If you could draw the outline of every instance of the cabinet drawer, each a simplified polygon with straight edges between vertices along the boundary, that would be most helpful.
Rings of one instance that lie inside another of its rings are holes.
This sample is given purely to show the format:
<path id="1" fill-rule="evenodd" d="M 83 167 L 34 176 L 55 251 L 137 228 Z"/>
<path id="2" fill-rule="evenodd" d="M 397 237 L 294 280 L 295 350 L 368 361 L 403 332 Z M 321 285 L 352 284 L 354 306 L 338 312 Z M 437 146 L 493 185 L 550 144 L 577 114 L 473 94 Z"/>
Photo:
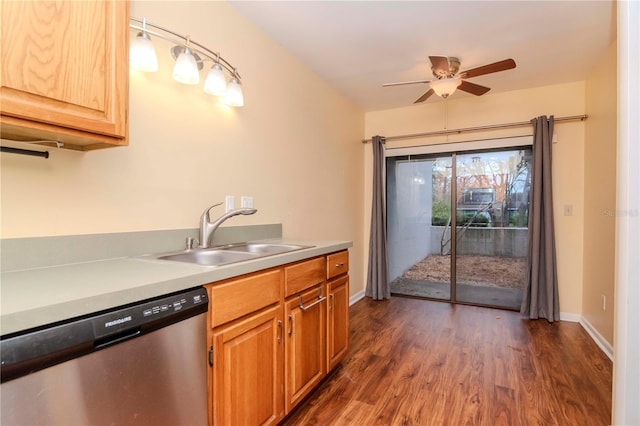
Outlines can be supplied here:
<path id="1" fill-rule="evenodd" d="M 283 274 L 281 269 L 254 274 L 243 278 L 235 279 L 208 287 L 209 291 L 212 328 L 218 326 L 275 303 L 279 302 L 282 286 Z"/>
<path id="2" fill-rule="evenodd" d="M 325 267 L 326 262 L 324 257 L 319 257 L 313 259 L 285 267 L 285 297 L 287 297 L 298 292 L 319 284 L 323 283 L 325 279 Z"/>
<path id="3" fill-rule="evenodd" d="M 348 272 L 349 268 L 349 260 L 348 251 L 347 250 L 341 252 L 335 253 L 327 256 L 326 276 L 328 280 L 334 277 Z"/>

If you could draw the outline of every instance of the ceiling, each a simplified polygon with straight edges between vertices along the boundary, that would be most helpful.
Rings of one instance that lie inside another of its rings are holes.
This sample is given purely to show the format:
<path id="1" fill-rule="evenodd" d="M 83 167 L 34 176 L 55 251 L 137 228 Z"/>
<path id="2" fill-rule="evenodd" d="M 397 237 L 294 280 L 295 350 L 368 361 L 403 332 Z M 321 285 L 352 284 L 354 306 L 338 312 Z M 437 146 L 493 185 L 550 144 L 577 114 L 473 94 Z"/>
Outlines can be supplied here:
<path id="1" fill-rule="evenodd" d="M 231 1 L 235 8 L 346 96 L 367 111 L 373 111 L 408 106 L 430 88 L 425 84 L 382 88 L 382 83 L 427 79 L 432 76 L 428 56 L 454 56 L 460 59 L 464 70 L 510 58 L 518 64 L 516 69 L 473 78 L 471 82 L 491 87 L 491 93 L 583 80 L 615 38 L 615 3 L 609 0 L 592 1 Z M 458 90 L 452 97 L 474 96 Z M 439 102 L 441 98 L 433 96 L 426 102 Z"/>

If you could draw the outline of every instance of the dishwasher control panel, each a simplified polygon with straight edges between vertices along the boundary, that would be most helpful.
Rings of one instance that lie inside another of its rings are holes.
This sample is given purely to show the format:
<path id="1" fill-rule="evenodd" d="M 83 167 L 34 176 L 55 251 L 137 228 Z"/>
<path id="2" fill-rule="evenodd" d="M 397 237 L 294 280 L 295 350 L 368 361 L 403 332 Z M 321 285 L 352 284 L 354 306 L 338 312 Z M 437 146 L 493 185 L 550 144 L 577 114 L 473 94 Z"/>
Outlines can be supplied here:
<path id="1" fill-rule="evenodd" d="M 205 292 L 191 295 L 189 299 L 185 297 L 178 298 L 180 299 L 165 301 L 161 304 L 156 304 L 144 310 L 142 313 L 145 318 L 167 312 L 176 312 L 181 310 L 184 308 L 188 309 L 191 306 L 197 306 L 208 302 L 206 291 Z"/>
<path id="2" fill-rule="evenodd" d="M 192 291 L 145 302 L 136 305 L 132 307 L 116 310 L 91 319 L 95 338 L 101 338 L 127 330 L 150 325 L 157 321 L 171 319 L 180 320 L 181 313 L 190 314 L 206 312 L 208 305 L 208 297 L 205 288 L 198 288 Z"/>

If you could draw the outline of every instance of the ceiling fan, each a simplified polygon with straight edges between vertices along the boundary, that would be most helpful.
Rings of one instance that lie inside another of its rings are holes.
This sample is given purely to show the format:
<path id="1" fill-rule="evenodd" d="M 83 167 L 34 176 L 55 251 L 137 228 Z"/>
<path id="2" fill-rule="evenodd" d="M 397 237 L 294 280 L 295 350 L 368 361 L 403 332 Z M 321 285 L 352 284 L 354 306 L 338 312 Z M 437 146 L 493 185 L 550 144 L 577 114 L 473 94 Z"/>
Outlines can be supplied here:
<path id="1" fill-rule="evenodd" d="M 453 57 L 433 56 L 429 56 L 432 65 L 431 69 L 435 79 L 429 80 L 420 80 L 390 83 L 383 84 L 383 87 L 413 84 L 424 83 L 429 83 L 430 89 L 413 103 L 419 103 L 424 101 L 430 97 L 434 93 L 445 99 L 452 94 L 458 89 L 479 96 L 484 94 L 490 90 L 490 88 L 466 81 L 466 79 L 479 76 L 511 69 L 515 68 L 517 63 L 512 59 L 508 59 L 463 71 L 459 72 L 460 64 L 460 59 Z"/>

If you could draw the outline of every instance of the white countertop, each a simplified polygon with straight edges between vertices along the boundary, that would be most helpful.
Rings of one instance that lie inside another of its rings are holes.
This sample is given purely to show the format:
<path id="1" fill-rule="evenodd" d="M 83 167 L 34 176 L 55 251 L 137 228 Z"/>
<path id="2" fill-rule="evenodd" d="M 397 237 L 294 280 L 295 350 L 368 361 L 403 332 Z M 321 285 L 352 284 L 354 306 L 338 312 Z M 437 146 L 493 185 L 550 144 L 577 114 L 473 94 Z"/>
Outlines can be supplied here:
<path id="1" fill-rule="evenodd" d="M 287 253 L 269 256 L 221 266 L 211 267 L 187 263 L 135 257 L 127 257 L 2 273 L 0 277 L 0 336 L 65 320 L 195 287 L 228 278 L 349 248 L 353 244 L 348 241 L 296 241 L 277 239 L 269 242 L 304 245 L 313 247 Z"/>

